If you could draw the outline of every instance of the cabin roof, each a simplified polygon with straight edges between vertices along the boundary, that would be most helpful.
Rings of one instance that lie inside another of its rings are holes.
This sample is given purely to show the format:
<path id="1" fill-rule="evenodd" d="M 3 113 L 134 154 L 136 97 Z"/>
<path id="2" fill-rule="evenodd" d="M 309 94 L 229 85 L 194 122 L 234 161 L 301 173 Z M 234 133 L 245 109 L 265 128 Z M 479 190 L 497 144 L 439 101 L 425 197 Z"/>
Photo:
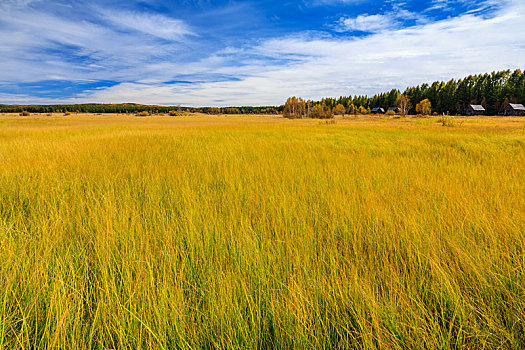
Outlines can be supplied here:
<path id="1" fill-rule="evenodd" d="M 515 104 L 509 103 L 509 105 L 510 105 L 512 109 L 516 110 L 520 110 L 525 111 L 525 106 L 522 105 L 524 104 Z"/>
<path id="2" fill-rule="evenodd" d="M 476 111 L 485 111 L 485 108 L 481 105 L 470 105 L 471 108 Z"/>

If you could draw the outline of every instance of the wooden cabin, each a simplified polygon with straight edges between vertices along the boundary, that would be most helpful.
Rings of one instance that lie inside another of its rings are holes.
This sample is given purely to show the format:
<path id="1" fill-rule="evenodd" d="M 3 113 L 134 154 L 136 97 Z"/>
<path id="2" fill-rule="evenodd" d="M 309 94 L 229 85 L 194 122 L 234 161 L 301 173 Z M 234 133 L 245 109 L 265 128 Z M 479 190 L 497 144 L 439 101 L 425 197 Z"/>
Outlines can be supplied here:
<path id="1" fill-rule="evenodd" d="M 468 116 L 485 115 L 486 113 L 486 112 L 485 108 L 481 105 L 470 105 L 467 107 L 466 114 Z"/>
<path id="2" fill-rule="evenodd" d="M 386 111 L 382 108 L 378 107 L 374 108 L 371 111 L 372 114 L 384 114 L 385 112 Z"/>
<path id="3" fill-rule="evenodd" d="M 506 116 L 525 116 L 525 106 L 524 106 L 521 104 L 514 104 L 510 103 L 505 107 L 504 114 Z"/>

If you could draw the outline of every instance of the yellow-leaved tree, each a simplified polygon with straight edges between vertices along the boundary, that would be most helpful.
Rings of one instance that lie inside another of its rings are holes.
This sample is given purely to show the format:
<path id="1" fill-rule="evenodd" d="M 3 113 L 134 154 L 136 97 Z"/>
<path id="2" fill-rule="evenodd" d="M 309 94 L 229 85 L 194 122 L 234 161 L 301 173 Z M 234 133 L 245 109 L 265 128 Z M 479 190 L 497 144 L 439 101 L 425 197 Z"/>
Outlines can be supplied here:
<path id="1" fill-rule="evenodd" d="M 397 107 L 399 107 L 401 115 L 406 116 L 412 107 L 409 97 L 403 94 L 404 95 L 400 95 L 396 101 L 396 103 Z"/>
<path id="2" fill-rule="evenodd" d="M 423 115 L 430 115 L 431 111 L 431 101 L 430 103 L 429 99 L 425 99 L 420 102 L 420 103 L 416 105 L 416 112 Z"/>
<path id="3" fill-rule="evenodd" d="M 344 118 L 344 116 L 346 112 L 346 108 L 341 104 L 339 104 L 334 108 L 333 113 L 336 115 L 342 115 Z"/>
<path id="4" fill-rule="evenodd" d="M 297 98 L 296 96 L 288 98 L 284 106 L 283 116 L 286 118 L 301 118 L 305 116 L 306 110 L 306 105 L 305 101 L 301 98 Z"/>

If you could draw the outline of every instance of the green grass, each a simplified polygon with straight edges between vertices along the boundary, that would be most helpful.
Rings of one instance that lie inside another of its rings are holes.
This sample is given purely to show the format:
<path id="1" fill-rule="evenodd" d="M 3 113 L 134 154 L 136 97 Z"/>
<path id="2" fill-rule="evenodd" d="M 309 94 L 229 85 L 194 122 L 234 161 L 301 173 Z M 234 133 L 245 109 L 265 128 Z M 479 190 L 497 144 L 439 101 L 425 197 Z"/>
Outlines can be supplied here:
<path id="1" fill-rule="evenodd" d="M 335 125 L 270 117 L 196 117 L 174 118 L 90 117 L 4 117 L 0 117 L 0 348 L 335 348 L 507 348 L 525 348 L 525 120 L 517 118 L 467 120 L 459 127 L 442 127 L 440 122 L 423 123 L 409 119 L 379 121 L 371 118 L 337 120 Z"/>

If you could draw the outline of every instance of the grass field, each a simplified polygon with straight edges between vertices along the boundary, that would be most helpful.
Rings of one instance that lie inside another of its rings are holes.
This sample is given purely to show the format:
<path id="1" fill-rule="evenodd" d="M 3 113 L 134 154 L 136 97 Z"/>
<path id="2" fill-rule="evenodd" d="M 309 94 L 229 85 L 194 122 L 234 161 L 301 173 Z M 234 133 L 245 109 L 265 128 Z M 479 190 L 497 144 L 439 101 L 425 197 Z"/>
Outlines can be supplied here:
<path id="1" fill-rule="evenodd" d="M 450 128 L 435 119 L 340 118 L 334 126 L 313 120 L 287 120 L 276 117 L 169 117 L 85 116 L 24 117 L 0 115 L 0 348 L 155 348 L 365 348 L 370 349 L 525 348 L 525 118 L 463 119 Z"/>

